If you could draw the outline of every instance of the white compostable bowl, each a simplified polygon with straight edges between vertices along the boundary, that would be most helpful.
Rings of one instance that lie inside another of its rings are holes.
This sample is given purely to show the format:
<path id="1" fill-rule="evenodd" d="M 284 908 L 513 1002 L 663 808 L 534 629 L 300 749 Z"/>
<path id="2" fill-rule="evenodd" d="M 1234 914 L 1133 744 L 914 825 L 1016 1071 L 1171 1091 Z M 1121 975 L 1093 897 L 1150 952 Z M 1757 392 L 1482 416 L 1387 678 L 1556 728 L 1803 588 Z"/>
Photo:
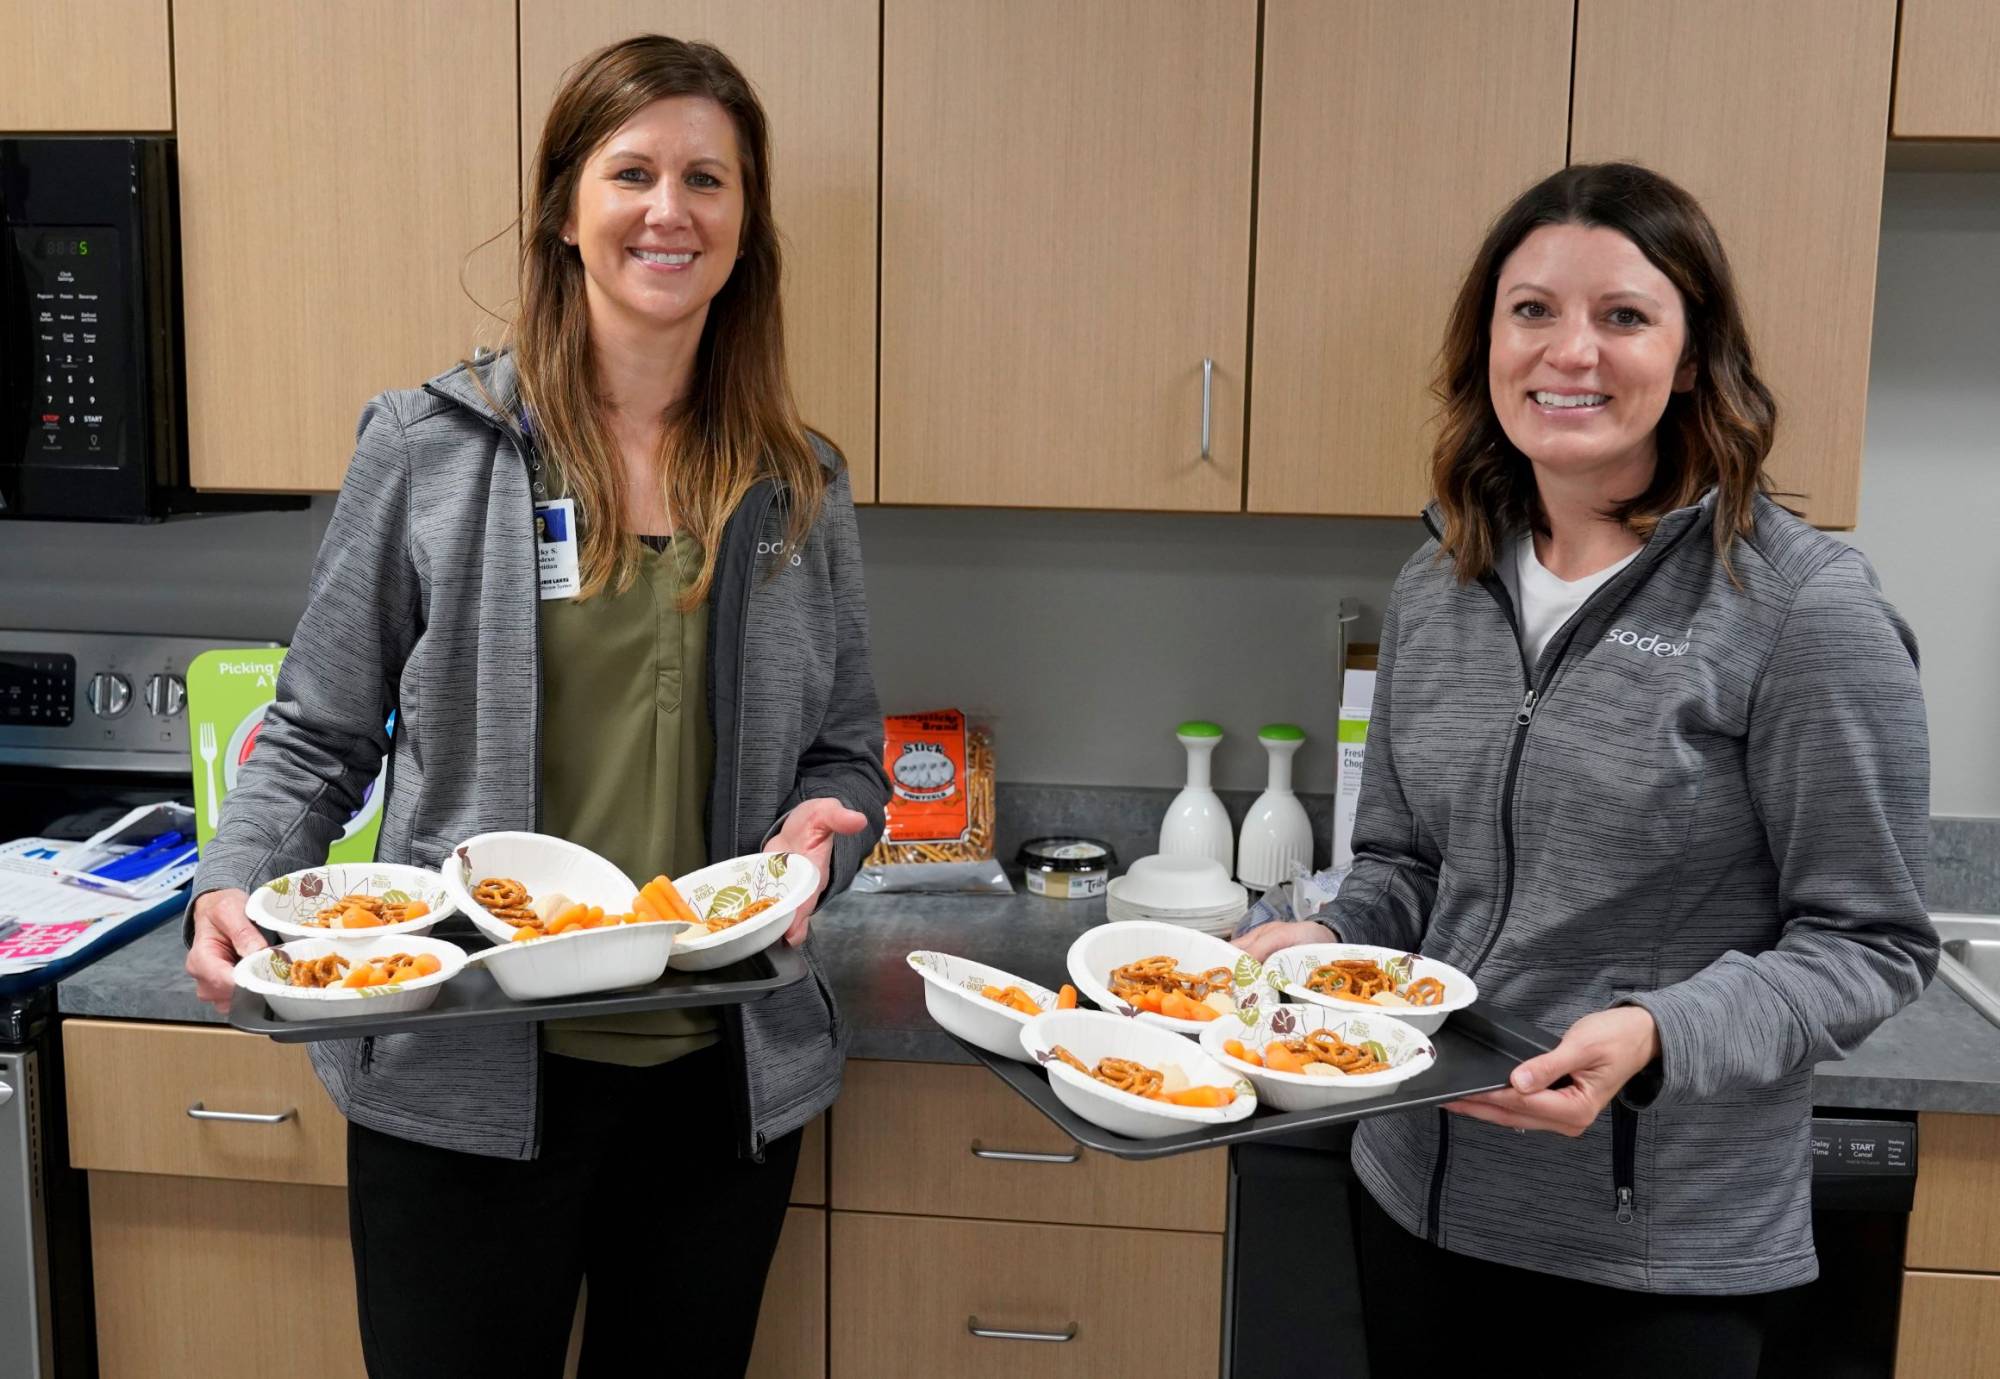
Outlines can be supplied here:
<path id="1" fill-rule="evenodd" d="M 269 881 L 252 892 L 246 903 L 246 916 L 261 927 L 290 938 L 327 938 L 349 945 L 386 936 L 423 935 L 458 908 L 439 874 L 421 868 L 387 863 L 345 863 L 301 869 Z M 350 894 L 362 894 L 396 901 L 419 900 L 429 906 L 429 914 L 402 923 L 359 929 L 341 929 L 304 922 L 337 899 Z"/>
<path id="2" fill-rule="evenodd" d="M 1019 1032 L 1022 1046 L 1033 1059 L 1044 1066 L 1056 1097 L 1075 1114 L 1105 1129 L 1130 1138 L 1153 1139 L 1184 1133 L 1202 1126 L 1230 1123 L 1251 1116 L 1258 1103 L 1254 1084 L 1176 1034 L 1121 1017 L 1087 1010 L 1058 1010 L 1030 1018 Z M 1068 1066 L 1049 1052 L 1058 1044 L 1091 1068 L 1104 1057 L 1126 1058 L 1164 1072 L 1170 1063 L 1184 1069 L 1192 1084 L 1230 1087 L 1238 1095 L 1230 1105 L 1211 1108 L 1178 1106 L 1119 1091 Z"/>
<path id="3" fill-rule="evenodd" d="M 453 943 L 410 934 L 358 939 L 305 938 L 243 956 L 234 968 L 235 984 L 265 997 L 273 1014 L 281 1020 L 312 1020 L 394 1015 L 425 1009 L 436 1000 L 442 986 L 466 966 L 466 952 Z M 431 954 L 440 959 L 440 971 L 429 976 L 387 986 L 356 989 L 333 987 L 315 989 L 290 987 L 271 975 L 271 954 L 280 950 L 290 959 L 312 959 L 336 953 L 355 964 L 396 953 Z"/>
<path id="4" fill-rule="evenodd" d="M 685 921 L 649 921 L 572 930 L 544 938 L 500 943 L 473 956 L 472 960 L 483 962 L 505 995 L 516 1001 L 540 1000 L 641 987 L 657 981 L 666 971 L 678 935 L 692 927 Z"/>
<path id="5" fill-rule="evenodd" d="M 1221 939 L 1182 926 L 1152 921 L 1124 921 L 1093 927 L 1079 936 L 1068 951 L 1065 965 L 1080 994 L 1104 1010 L 1135 1017 L 1139 1021 L 1183 1034 L 1197 1035 L 1211 1022 L 1174 1018 L 1137 1010 L 1112 994 L 1108 986 L 1109 974 L 1116 968 L 1153 955 L 1172 956 L 1182 970 L 1200 973 L 1220 966 L 1230 970 L 1238 1017 L 1218 1017 L 1231 1024 L 1248 1023 L 1259 1004 L 1276 1003 L 1276 995 L 1266 983 L 1264 969 L 1252 956 Z"/>
<path id="6" fill-rule="evenodd" d="M 1433 1033 L 1444 1024 L 1450 1014 L 1474 1004 L 1479 994 L 1473 978 L 1446 963 L 1399 949 L 1346 943 L 1317 943 L 1281 949 L 1265 961 L 1273 984 L 1282 988 L 1285 999 L 1344 1013 L 1364 1012 L 1402 1020 L 1422 1033 Z M 1399 992 L 1416 979 L 1433 976 L 1444 984 L 1444 1000 L 1436 1005 L 1417 1007 L 1381 1006 L 1324 995 L 1305 989 L 1306 979 L 1317 966 L 1343 959 L 1374 959 L 1392 977 L 1393 989 Z"/>
<path id="7" fill-rule="evenodd" d="M 587 849 L 554 836 L 525 832 L 495 832 L 469 838 L 446 854 L 439 872 L 453 901 L 481 931 L 498 943 L 510 942 L 516 927 L 490 914 L 470 894 L 480 881 L 502 877 L 520 882 L 534 901 L 559 893 L 575 903 L 599 907 L 614 914 L 631 912 L 638 888 L 617 866 Z"/>
<path id="8" fill-rule="evenodd" d="M 1312 1005 L 1273 1004 L 1249 1028 L 1234 1030 L 1217 1026 L 1203 1032 L 1199 1040 L 1205 1052 L 1233 1074 L 1248 1078 L 1266 1103 L 1280 1111 L 1313 1110 L 1383 1094 L 1435 1065 L 1436 1051 L 1427 1038 L 1406 1022 L 1356 1008 L 1354 1012 L 1339 1012 Z M 1235 1058 L 1222 1051 L 1225 1041 L 1236 1038 L 1250 1051 L 1260 1053 L 1273 1039 L 1294 1038 L 1322 1028 L 1329 1029 L 1350 1044 L 1378 1043 L 1392 1067 L 1381 1072 L 1348 1076 L 1320 1077 L 1266 1069 Z"/>
<path id="9" fill-rule="evenodd" d="M 656 981 L 666 969 L 678 931 L 687 927 L 684 923 L 650 923 L 575 930 L 551 937 L 513 942 L 514 926 L 491 915 L 471 897 L 472 888 L 483 879 L 504 878 L 520 881 L 534 900 L 559 893 L 575 903 L 599 907 L 610 913 L 630 913 L 639 888 L 612 863 L 585 848 L 554 836 L 525 832 L 497 832 L 470 837 L 447 853 L 439 871 L 453 900 L 481 931 L 508 952 L 480 956 L 505 994 L 516 1000 L 545 999 L 632 988 Z"/>
<path id="10" fill-rule="evenodd" d="M 726 966 L 767 948 L 782 937 L 800 906 L 819 893 L 821 878 L 816 866 L 803 854 L 780 852 L 743 855 L 687 874 L 673 881 L 676 891 L 704 918 L 733 913 L 761 899 L 774 898 L 776 903 L 750 919 L 710 934 L 694 927 L 676 943 L 670 964 L 677 970 L 706 971 Z"/>
<path id="11" fill-rule="evenodd" d="M 924 982 L 926 1007 L 933 1019 L 949 1032 L 994 1054 L 1027 1062 L 1029 1057 L 1021 1043 L 1020 1030 L 1032 1017 L 988 999 L 980 993 L 985 986 L 1019 986 L 1046 1012 L 1056 1009 L 1057 993 L 1001 970 L 963 958 L 925 949 L 906 954 L 906 961 Z"/>

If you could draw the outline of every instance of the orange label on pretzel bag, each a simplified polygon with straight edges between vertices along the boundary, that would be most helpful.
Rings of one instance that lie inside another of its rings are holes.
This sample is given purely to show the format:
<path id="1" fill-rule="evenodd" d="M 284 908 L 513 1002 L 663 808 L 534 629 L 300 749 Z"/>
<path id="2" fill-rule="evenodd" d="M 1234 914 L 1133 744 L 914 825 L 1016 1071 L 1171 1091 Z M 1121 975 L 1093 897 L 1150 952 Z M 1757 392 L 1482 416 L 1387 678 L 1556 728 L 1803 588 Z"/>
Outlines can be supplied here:
<path id="1" fill-rule="evenodd" d="M 886 809 L 885 841 L 896 843 L 960 842 L 968 833 L 971 821 L 967 789 L 967 734 L 964 714 L 956 709 L 885 718 L 884 766 L 893 787 Z"/>

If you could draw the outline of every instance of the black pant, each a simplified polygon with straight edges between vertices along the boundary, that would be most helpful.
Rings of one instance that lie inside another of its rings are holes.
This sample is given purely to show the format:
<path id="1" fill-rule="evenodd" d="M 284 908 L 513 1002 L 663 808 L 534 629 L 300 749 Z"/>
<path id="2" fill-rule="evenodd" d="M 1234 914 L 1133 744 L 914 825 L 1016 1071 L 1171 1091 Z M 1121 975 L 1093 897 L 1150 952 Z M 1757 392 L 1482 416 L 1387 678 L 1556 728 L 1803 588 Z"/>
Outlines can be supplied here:
<path id="1" fill-rule="evenodd" d="M 350 1219 L 363 1352 L 371 1379 L 554 1379 L 561 1374 L 582 1280 L 589 1285 L 580 1375 L 586 1379 L 739 1377 L 747 1367 L 767 1271 L 783 1224 L 802 1137 L 797 1132 L 767 1144 L 763 1164 L 739 1158 L 728 1059 L 718 1046 L 658 1067 L 636 1069 L 553 1056 L 544 1058 L 541 1156 L 532 1161 L 505 1160 L 428 1147 L 350 1124 L 348 1143 Z"/>
<path id="2" fill-rule="evenodd" d="M 1372 1379 L 1436 1379 L 1441 1369 L 1459 1367 L 1450 1357 L 1484 1353 L 1487 1359 L 1473 1365 L 1497 1373 L 1533 1374 L 1539 1379 L 1756 1379 L 1763 1343 L 1769 1295 L 1696 1296 L 1640 1293 L 1483 1261 L 1439 1249 L 1401 1229 L 1356 1180 L 1350 1191 Z"/>

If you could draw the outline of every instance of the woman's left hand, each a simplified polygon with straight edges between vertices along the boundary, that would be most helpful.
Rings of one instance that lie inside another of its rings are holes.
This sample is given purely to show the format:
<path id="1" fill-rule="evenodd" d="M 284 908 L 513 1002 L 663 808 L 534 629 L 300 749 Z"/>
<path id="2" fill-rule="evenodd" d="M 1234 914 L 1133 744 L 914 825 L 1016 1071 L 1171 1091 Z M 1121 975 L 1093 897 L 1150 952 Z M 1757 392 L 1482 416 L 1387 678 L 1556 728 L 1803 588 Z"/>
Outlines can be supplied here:
<path id="1" fill-rule="evenodd" d="M 786 943 L 796 946 L 803 942 L 818 899 L 830 878 L 833 841 L 837 836 L 859 833 L 868 826 L 867 816 L 831 798 L 815 798 L 802 803 L 787 816 L 781 829 L 766 843 L 767 852 L 790 852 L 804 855 L 813 863 L 822 880 L 821 891 L 803 903 L 795 914 L 785 936 Z"/>
<path id="2" fill-rule="evenodd" d="M 1479 1094 L 1448 1104 L 1446 1109 L 1479 1120 L 1517 1129 L 1553 1131 L 1573 1138 L 1583 1134 L 1628 1081 L 1659 1055 L 1658 1033 L 1652 1014 L 1639 1006 L 1623 1006 L 1586 1015 L 1571 1026 L 1555 1049 L 1516 1066 L 1508 1089 Z M 1566 1073 L 1570 1085 L 1550 1089 Z"/>

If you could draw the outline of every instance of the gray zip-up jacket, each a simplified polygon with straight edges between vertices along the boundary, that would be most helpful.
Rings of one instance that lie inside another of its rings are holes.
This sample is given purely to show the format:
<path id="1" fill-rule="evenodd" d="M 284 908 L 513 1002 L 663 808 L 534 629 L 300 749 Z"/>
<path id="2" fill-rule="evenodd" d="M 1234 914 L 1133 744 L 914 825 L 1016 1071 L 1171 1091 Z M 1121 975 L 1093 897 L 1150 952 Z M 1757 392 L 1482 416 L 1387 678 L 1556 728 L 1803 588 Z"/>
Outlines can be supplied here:
<path id="1" fill-rule="evenodd" d="M 1664 1293 L 1752 1294 L 1813 1279 L 1808 1130 L 1812 1065 L 1845 1054 L 1924 987 L 1936 968 L 1938 943 L 1923 902 L 1929 847 L 1927 734 L 1913 639 L 1858 552 L 1760 499 L 1754 533 L 1733 547 L 1734 585 L 1712 547 L 1712 497 L 1666 516 L 1633 563 L 1595 593 L 1528 668 L 1500 581 L 1461 584 L 1433 540 L 1403 568 L 1387 610 L 1354 837 L 1356 862 L 1326 918 L 1349 941 L 1421 949 L 1474 975 L 1483 998 L 1559 1033 L 1586 1013 L 1629 1002 L 1655 1015 L 1662 1055 L 1581 1138 L 1513 1131 L 1435 1110 L 1367 1121 L 1355 1138 L 1355 1168 L 1378 1202 L 1406 1228 L 1461 1254 L 1620 1287 Z"/>
<path id="2" fill-rule="evenodd" d="M 288 650 L 255 755 L 246 763 L 190 891 L 253 887 L 272 877 L 320 862 L 389 750 L 392 762 L 376 856 L 434 868 L 455 843 L 481 832 L 537 827 L 541 684 L 532 516 L 533 454 L 510 421 L 516 387 L 511 355 L 478 365 L 484 394 L 463 364 L 415 390 L 383 393 L 361 415 L 357 446 L 312 576 L 309 604 Z M 831 796 L 869 816 L 870 828 L 835 842 L 827 896 L 846 888 L 880 831 L 889 787 L 881 767 L 882 719 L 871 675 L 860 549 L 847 477 L 833 475 L 818 520 L 802 550 L 786 550 L 782 498 L 768 480 L 748 494 L 725 530 L 711 601 L 707 690 L 716 746 L 705 833 L 714 860 L 758 850 L 777 819 L 806 799 Z M 491 1156 L 532 1159 L 539 1144 L 539 1025 L 526 1023 L 312 1044 L 312 1061 L 336 1104 L 351 1121 L 414 1141 Z M 736 1109 L 747 1153 L 800 1126 L 831 1103 L 839 1089 L 846 1034 L 810 938 L 804 948 L 812 978 L 746 1005 L 722 1006 L 724 1037 L 747 1097 Z M 383 734 L 389 709 L 398 710 L 393 745 Z"/>

